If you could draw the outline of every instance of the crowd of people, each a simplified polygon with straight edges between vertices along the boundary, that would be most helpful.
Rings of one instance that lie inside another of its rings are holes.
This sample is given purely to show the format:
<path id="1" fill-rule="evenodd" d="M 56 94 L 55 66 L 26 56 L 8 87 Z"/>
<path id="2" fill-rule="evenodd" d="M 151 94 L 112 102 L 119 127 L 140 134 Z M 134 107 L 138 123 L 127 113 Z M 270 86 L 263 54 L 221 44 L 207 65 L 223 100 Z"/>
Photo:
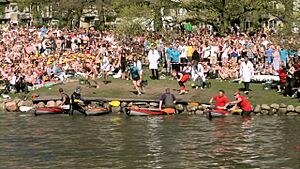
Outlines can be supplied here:
<path id="1" fill-rule="evenodd" d="M 128 36 L 117 34 L 112 31 L 98 31 L 92 28 L 71 30 L 44 26 L 40 28 L 15 26 L 7 24 L 0 27 L 1 36 L 0 55 L 0 71 L 5 87 L 5 92 L 27 92 L 31 86 L 44 84 L 48 81 L 64 80 L 70 75 L 84 76 L 90 86 L 89 78 L 93 80 L 98 89 L 101 85 L 95 80 L 99 77 L 103 77 L 105 85 L 110 75 L 123 80 L 132 79 L 139 96 L 142 94 L 142 77 L 143 65 L 148 65 L 153 80 L 160 80 L 162 71 L 165 75 L 170 75 L 176 78 L 180 86 L 180 94 L 188 93 L 184 84 L 189 79 L 193 80 L 196 89 L 205 89 L 207 78 L 218 78 L 224 80 L 241 78 L 245 85 L 245 93 L 249 92 L 249 83 L 254 75 L 270 75 L 279 76 L 278 91 L 291 96 L 295 93 L 295 89 L 299 88 L 300 51 L 283 48 L 281 44 L 276 43 L 272 36 L 263 31 L 252 33 L 230 33 L 220 36 L 202 28 L 192 32 L 176 30 L 166 32 L 161 34 L 149 32 L 133 36 Z M 281 40 L 288 44 L 296 43 L 296 39 L 291 38 Z"/>

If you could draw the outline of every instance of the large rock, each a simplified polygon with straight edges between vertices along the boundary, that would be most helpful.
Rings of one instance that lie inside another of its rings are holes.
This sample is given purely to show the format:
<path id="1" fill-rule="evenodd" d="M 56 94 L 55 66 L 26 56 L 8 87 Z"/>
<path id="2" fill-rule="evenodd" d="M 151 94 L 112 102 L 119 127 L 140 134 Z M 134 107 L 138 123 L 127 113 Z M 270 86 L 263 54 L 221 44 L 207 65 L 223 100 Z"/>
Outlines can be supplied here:
<path id="1" fill-rule="evenodd" d="M 298 106 L 295 108 L 295 112 L 300 113 L 300 106 Z"/>
<path id="2" fill-rule="evenodd" d="M 112 113 L 117 113 L 117 114 L 121 113 L 121 107 L 120 106 L 116 106 L 111 108 Z"/>
<path id="3" fill-rule="evenodd" d="M 21 99 L 17 98 L 16 98 L 12 101 L 15 102 L 17 104 L 21 101 L 23 101 Z"/>
<path id="4" fill-rule="evenodd" d="M 282 103 L 281 102 L 279 106 L 281 107 L 279 108 L 286 108 L 287 107 L 286 104 Z"/>
<path id="5" fill-rule="evenodd" d="M 290 112 L 294 112 L 295 110 L 294 106 L 292 105 L 288 105 L 287 107 L 287 111 Z"/>
<path id="6" fill-rule="evenodd" d="M 280 108 L 279 104 L 271 104 L 271 106 L 270 107 L 274 109 L 278 109 L 277 110 Z"/>
<path id="7" fill-rule="evenodd" d="M 52 100 L 50 101 L 48 101 L 46 105 L 46 107 L 56 107 L 56 102 Z"/>
<path id="8" fill-rule="evenodd" d="M 285 115 L 290 116 L 295 116 L 299 114 L 294 112 L 293 112 L 289 112 Z"/>
<path id="9" fill-rule="evenodd" d="M 189 112 L 196 111 L 198 107 L 198 106 L 187 105 L 186 108 L 187 111 Z"/>
<path id="10" fill-rule="evenodd" d="M 287 111 L 287 109 L 285 108 L 279 108 L 278 112 L 276 113 L 279 115 L 285 115 Z"/>
<path id="11" fill-rule="evenodd" d="M 127 107 L 128 103 L 126 102 L 122 102 L 121 105 L 121 107 L 124 107 L 122 108 Z"/>
<path id="12" fill-rule="evenodd" d="M 256 113 L 260 113 L 261 111 L 261 106 L 260 105 L 256 105 L 254 109 L 255 114 Z"/>
<path id="13" fill-rule="evenodd" d="M 264 115 L 268 115 L 269 114 L 269 110 L 263 110 L 260 112 Z"/>
<path id="14" fill-rule="evenodd" d="M 22 100 L 18 103 L 17 104 L 18 107 L 24 106 L 24 102 L 26 102 Z"/>
<path id="15" fill-rule="evenodd" d="M 128 108 L 129 107 L 133 106 L 133 102 L 131 102 L 128 104 Z"/>
<path id="16" fill-rule="evenodd" d="M 46 106 L 44 102 L 39 102 L 36 107 L 39 108 L 44 108 Z"/>
<path id="17" fill-rule="evenodd" d="M 194 113 L 197 115 L 203 115 L 205 113 L 201 110 L 198 110 Z"/>
<path id="18" fill-rule="evenodd" d="M 273 115 L 277 113 L 278 111 L 278 110 L 274 108 L 273 107 L 269 113 L 271 115 Z"/>
<path id="19" fill-rule="evenodd" d="M 5 109 L 10 112 L 16 112 L 18 109 L 17 103 L 12 101 L 13 102 L 9 102 L 5 103 Z"/>
<path id="20" fill-rule="evenodd" d="M 176 108 L 178 111 L 183 111 L 184 109 L 183 105 L 182 104 L 178 104 L 177 103 Z"/>
<path id="21" fill-rule="evenodd" d="M 25 106 L 32 107 L 34 104 L 32 100 L 26 100 L 22 103 L 25 104 L 22 106 Z"/>
<path id="22" fill-rule="evenodd" d="M 270 110 L 270 106 L 269 106 L 266 104 L 262 104 L 261 109 L 264 110 Z"/>

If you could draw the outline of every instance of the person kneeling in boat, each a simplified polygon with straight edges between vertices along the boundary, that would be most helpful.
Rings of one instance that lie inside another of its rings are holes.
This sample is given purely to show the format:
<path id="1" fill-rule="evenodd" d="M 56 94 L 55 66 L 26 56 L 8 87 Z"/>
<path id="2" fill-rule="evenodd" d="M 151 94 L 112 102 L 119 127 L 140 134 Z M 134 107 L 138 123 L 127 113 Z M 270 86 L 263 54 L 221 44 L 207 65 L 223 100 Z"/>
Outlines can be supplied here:
<path id="1" fill-rule="evenodd" d="M 178 83 L 180 87 L 180 91 L 179 93 L 180 95 L 188 93 L 184 84 L 185 83 L 190 79 L 190 74 L 188 73 L 182 72 L 178 72 L 175 70 L 173 70 L 172 75 L 173 77 L 177 78 Z"/>
<path id="2" fill-rule="evenodd" d="M 84 100 L 80 93 L 81 92 L 81 88 L 79 87 L 78 86 L 71 96 L 71 109 L 70 114 L 73 115 L 74 110 L 76 110 L 81 113 L 85 115 L 86 116 L 87 116 L 86 111 L 80 106 L 83 105 L 84 105 Z"/>
<path id="3" fill-rule="evenodd" d="M 236 100 L 228 103 L 224 106 L 226 107 L 230 105 L 234 105 L 233 109 L 232 107 L 231 110 L 231 111 L 235 110 L 238 106 L 241 110 L 242 108 L 242 112 L 241 115 L 244 116 L 250 116 L 251 113 L 253 109 L 252 110 L 252 106 L 251 104 L 245 97 L 240 95 L 240 92 L 236 92 L 234 95 L 234 96 Z"/>
<path id="4" fill-rule="evenodd" d="M 159 110 L 162 110 L 162 107 L 166 108 L 170 108 L 175 109 L 176 99 L 175 95 L 170 93 L 170 88 L 168 88 L 164 91 L 166 92 L 162 95 L 161 95 L 160 99 Z"/>
<path id="5" fill-rule="evenodd" d="M 68 114 L 70 110 L 70 98 L 64 91 L 62 87 L 61 89 L 60 87 L 59 92 L 61 96 L 61 105 L 56 105 L 59 106 L 63 107 L 64 111 L 64 113 Z"/>
<path id="6" fill-rule="evenodd" d="M 214 100 L 216 101 L 215 106 L 215 108 L 213 109 L 218 110 L 222 110 L 226 108 L 226 104 L 229 102 L 226 96 L 225 97 L 225 93 L 224 90 L 219 90 L 219 91 L 218 95 L 215 96 L 210 99 L 209 103 L 212 104 Z"/>

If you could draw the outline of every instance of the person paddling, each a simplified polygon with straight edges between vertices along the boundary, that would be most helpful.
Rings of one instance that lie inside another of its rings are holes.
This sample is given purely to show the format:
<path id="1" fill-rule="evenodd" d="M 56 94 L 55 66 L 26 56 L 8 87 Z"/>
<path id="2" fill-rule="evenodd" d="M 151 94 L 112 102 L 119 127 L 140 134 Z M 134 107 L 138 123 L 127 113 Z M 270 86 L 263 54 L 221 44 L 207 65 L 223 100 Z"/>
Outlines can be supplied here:
<path id="1" fill-rule="evenodd" d="M 80 93 L 81 93 L 81 88 L 79 87 L 78 86 L 71 96 L 71 109 L 70 114 L 73 115 L 74 110 L 76 110 L 81 113 L 85 115 L 86 116 L 87 116 L 86 111 L 80 106 L 83 105 L 84 100 Z"/>
<path id="2" fill-rule="evenodd" d="M 252 106 L 251 104 L 245 97 L 240 95 L 240 92 L 236 92 L 234 95 L 234 96 L 236 100 L 228 103 L 224 106 L 227 107 L 229 105 L 234 105 L 234 107 L 230 110 L 234 110 L 238 107 L 242 109 L 242 111 L 241 115 L 244 116 L 250 116 L 251 113 L 253 109 L 252 110 Z"/>
<path id="3" fill-rule="evenodd" d="M 61 89 L 60 87 L 59 92 L 61 96 L 61 102 L 62 100 L 61 105 L 57 105 L 60 106 L 64 106 L 69 107 L 65 109 L 65 113 L 69 113 L 70 109 L 70 98 L 64 91 L 62 87 Z"/>
<path id="4" fill-rule="evenodd" d="M 216 101 L 215 106 L 215 110 L 220 110 L 225 109 L 225 105 L 229 102 L 226 96 L 225 97 L 225 93 L 224 90 L 219 90 L 219 91 L 218 95 L 215 96 L 210 99 L 209 103 L 212 104 L 214 100 Z"/>
<path id="5" fill-rule="evenodd" d="M 176 101 L 176 97 L 172 94 L 170 92 L 170 88 L 166 88 L 165 92 L 162 96 L 161 94 L 160 100 L 159 109 L 162 110 L 162 107 L 167 108 L 175 108 Z"/>

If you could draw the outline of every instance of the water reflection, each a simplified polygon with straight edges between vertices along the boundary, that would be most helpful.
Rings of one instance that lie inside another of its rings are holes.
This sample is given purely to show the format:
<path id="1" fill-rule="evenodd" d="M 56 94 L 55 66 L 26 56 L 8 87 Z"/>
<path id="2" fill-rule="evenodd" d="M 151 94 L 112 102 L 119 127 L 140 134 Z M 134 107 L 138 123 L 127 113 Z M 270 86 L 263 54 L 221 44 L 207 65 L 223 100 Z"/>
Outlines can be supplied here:
<path id="1" fill-rule="evenodd" d="M 236 117 L 214 119 L 210 121 L 198 116 L 174 116 L 152 117 L 134 117 L 130 118 L 123 116 L 84 117 L 80 116 L 51 116 L 37 117 L 0 114 L 0 168 L 56 168 L 173 168 L 269 168 L 297 168 L 300 164 L 300 152 L 294 148 L 300 146 L 299 142 L 300 118 L 264 117 L 255 117 L 247 119 Z"/>

